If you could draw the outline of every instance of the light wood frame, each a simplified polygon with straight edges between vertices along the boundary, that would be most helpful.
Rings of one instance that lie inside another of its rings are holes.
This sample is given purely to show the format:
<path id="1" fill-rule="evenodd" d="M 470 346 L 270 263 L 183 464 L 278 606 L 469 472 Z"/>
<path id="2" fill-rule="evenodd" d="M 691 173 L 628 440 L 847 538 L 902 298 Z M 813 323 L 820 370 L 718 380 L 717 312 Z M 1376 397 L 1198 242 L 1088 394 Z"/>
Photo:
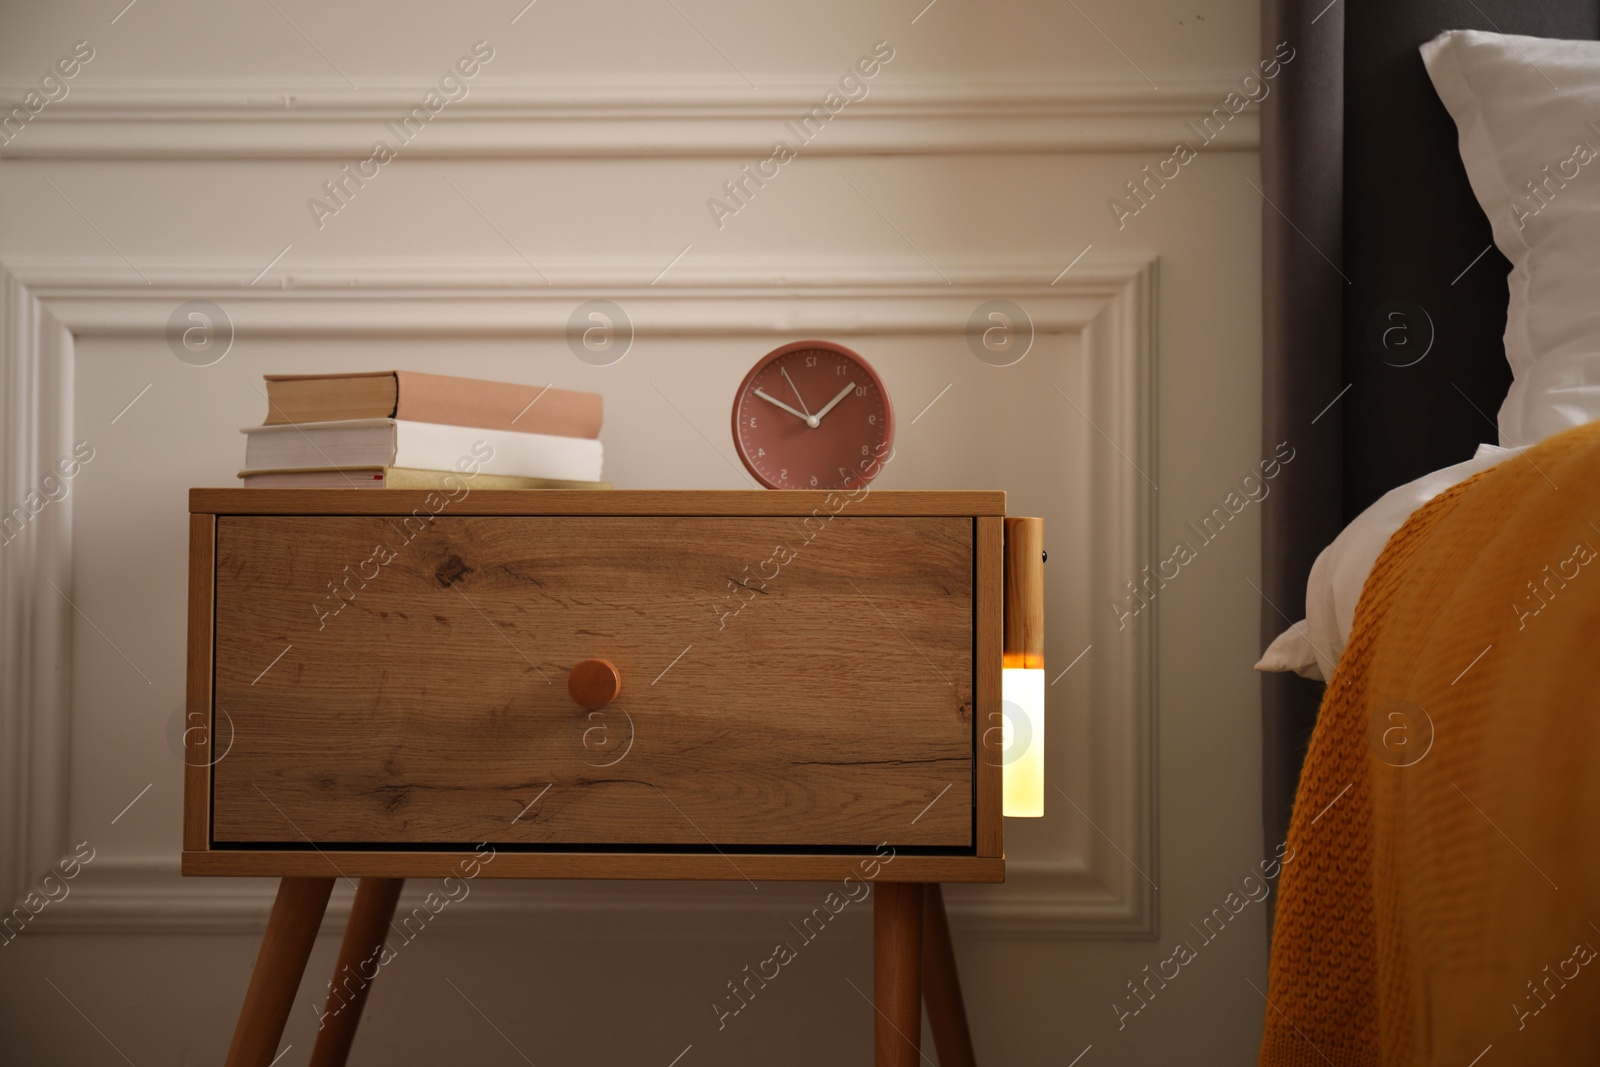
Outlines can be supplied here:
<path id="1" fill-rule="evenodd" d="M 1004 881 L 1004 859 L 997 733 L 983 727 L 999 717 L 1004 492 L 872 491 L 841 506 L 840 494 L 818 491 L 567 491 L 475 490 L 450 511 L 451 516 L 804 516 L 835 513 L 855 517 L 964 517 L 974 521 L 974 841 L 971 855 L 901 853 L 881 872 L 884 881 L 922 883 Z M 212 848 L 209 830 L 213 762 L 209 743 L 216 730 L 212 708 L 216 530 L 218 515 L 405 515 L 435 511 L 428 491 L 193 489 L 191 493 L 190 621 L 187 716 L 203 715 L 208 728 L 187 733 L 183 874 L 319 878 L 440 878 L 455 873 L 471 852 L 402 850 L 325 850 L 310 842 L 304 850 Z M 508 845 L 482 873 L 497 878 L 828 880 L 850 876 L 861 858 L 857 853 L 634 852 L 520 851 Z"/>

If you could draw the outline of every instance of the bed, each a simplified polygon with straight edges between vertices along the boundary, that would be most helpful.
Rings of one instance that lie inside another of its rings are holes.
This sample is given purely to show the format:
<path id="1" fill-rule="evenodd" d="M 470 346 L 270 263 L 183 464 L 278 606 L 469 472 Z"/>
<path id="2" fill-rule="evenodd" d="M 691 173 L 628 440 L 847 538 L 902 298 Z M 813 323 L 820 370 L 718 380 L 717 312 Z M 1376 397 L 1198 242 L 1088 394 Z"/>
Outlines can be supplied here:
<path id="1" fill-rule="evenodd" d="M 1298 52 L 1294 76 L 1263 103 L 1264 445 L 1297 447 L 1296 475 L 1264 502 L 1262 600 L 1263 645 L 1308 614 L 1308 577 L 1320 552 L 1388 494 L 1433 472 L 1471 462 L 1483 443 L 1514 446 L 1518 454 L 1481 456 L 1473 476 L 1432 497 L 1388 540 L 1346 626 L 1349 643 L 1327 688 L 1287 672 L 1263 676 L 1263 835 L 1269 856 L 1304 850 L 1333 826 L 1362 841 L 1369 868 L 1354 882 L 1338 870 L 1285 864 L 1262 1063 L 1471 1063 L 1491 1047 L 1514 1062 L 1593 1062 L 1600 1046 L 1600 978 L 1583 969 L 1600 932 L 1563 910 L 1589 885 L 1587 867 L 1542 868 L 1517 853 L 1547 830 L 1499 825 L 1532 816 L 1526 803 L 1540 797 L 1555 835 L 1539 847 L 1593 852 L 1585 781 L 1589 734 L 1578 728 L 1600 658 L 1583 654 L 1600 628 L 1600 578 L 1592 588 L 1561 576 L 1587 573 L 1572 545 L 1541 542 L 1541 526 L 1523 527 L 1517 539 L 1490 542 L 1485 504 L 1568 484 L 1562 511 L 1546 516 L 1547 527 L 1600 500 L 1599 440 L 1585 430 L 1506 441 L 1508 263 L 1464 164 L 1457 125 L 1418 48 L 1448 29 L 1591 41 L 1600 36 L 1600 3 L 1270 3 L 1263 8 L 1263 49 L 1291 40 Z M 1492 633 L 1540 631 L 1462 677 L 1461 651 L 1444 630 L 1495 645 Z M 1582 72 L 1529 61 L 1523 73 L 1568 92 Z M 1506 882 L 1475 883 L 1477 864 L 1501 857 L 1492 878 L 1527 877 L 1527 895 L 1503 900 Z M 1457 885 L 1455 895 L 1421 904 L 1419 885 L 1440 880 Z M 1545 184 L 1563 210 L 1583 188 Z M 1477 921 L 1481 943 L 1457 944 L 1460 922 Z M 1450 983 L 1446 971 L 1475 971 L 1482 988 Z M 1511 580 L 1488 557 L 1509 561 L 1532 572 Z M 1548 161 L 1585 174 L 1570 152 Z M 1600 149 L 1600 128 L 1574 133 Z M 1520 754 L 1499 764 L 1488 745 Z M 1385 738 L 1415 746 L 1397 756 Z"/>

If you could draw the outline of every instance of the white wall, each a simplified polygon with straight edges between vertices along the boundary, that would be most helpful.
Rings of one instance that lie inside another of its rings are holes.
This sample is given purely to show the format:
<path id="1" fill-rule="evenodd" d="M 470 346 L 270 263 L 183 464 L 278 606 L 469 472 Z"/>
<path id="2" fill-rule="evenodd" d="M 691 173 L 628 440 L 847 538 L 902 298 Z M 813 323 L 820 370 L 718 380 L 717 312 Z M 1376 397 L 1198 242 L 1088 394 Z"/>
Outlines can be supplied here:
<path id="1" fill-rule="evenodd" d="M 609 475 L 622 487 L 746 487 L 726 437 L 726 408 L 743 371 L 771 346 L 818 332 L 861 348 L 883 370 L 901 416 L 901 452 L 885 488 L 1005 487 L 1014 512 L 1047 516 L 1051 579 L 1048 658 L 1059 669 L 1095 646 L 1051 692 L 1051 776 L 1078 807 L 1053 794 L 1043 823 L 1007 825 L 1013 880 L 995 892 L 952 892 L 957 944 L 980 1060 L 998 1065 L 1095 1064 L 1242 1063 L 1253 1057 L 1264 1005 L 1265 918 L 1253 904 L 1121 1030 L 1113 1003 L 1238 885 L 1260 855 L 1255 512 L 1247 510 L 1122 632 L 1105 601 L 1254 468 L 1259 457 L 1259 201 L 1254 116 L 1247 112 L 1120 230 L 1106 203 L 1258 64 L 1256 6 L 1084 3 L 739 5 L 687 0 L 579 4 L 213 5 L 175 0 L 90 4 L 0 6 L 0 100 L 15 101 L 81 39 L 95 56 L 0 152 L 3 509 L 22 501 L 61 441 L 92 440 L 97 456 L 22 537 L 0 549 L 6 679 L 0 705 L 0 891 L 26 893 L 68 843 L 89 840 L 98 851 L 68 896 L 0 950 L 0 1061 L 217 1063 L 227 1043 L 271 890 L 265 883 L 176 878 L 181 770 L 165 734 L 182 692 L 186 487 L 229 483 L 241 457 L 237 427 L 260 420 L 259 374 L 296 369 L 399 366 L 603 390 Z M 851 914 L 721 1033 L 708 1004 L 821 887 L 713 887 L 486 886 L 384 969 L 358 1040 L 355 1063 L 520 1062 L 621 1063 L 737 1064 L 868 1063 L 870 981 L 868 913 Z M 465 100 L 453 104 L 319 230 L 305 202 L 480 39 L 496 50 Z M 896 56 L 827 130 L 719 230 L 704 202 L 882 39 Z M 579 363 L 560 335 L 569 308 L 594 295 L 619 300 L 641 328 L 636 348 L 614 368 Z M 1040 333 L 1024 362 L 1002 371 L 977 362 L 961 334 L 972 307 L 999 295 L 1026 307 Z M 198 296 L 223 303 L 240 327 L 234 349 L 212 368 L 180 363 L 162 335 L 171 308 Z M 286 1063 L 304 1062 L 316 1028 L 310 1004 L 332 966 L 342 885 L 286 1034 Z"/>

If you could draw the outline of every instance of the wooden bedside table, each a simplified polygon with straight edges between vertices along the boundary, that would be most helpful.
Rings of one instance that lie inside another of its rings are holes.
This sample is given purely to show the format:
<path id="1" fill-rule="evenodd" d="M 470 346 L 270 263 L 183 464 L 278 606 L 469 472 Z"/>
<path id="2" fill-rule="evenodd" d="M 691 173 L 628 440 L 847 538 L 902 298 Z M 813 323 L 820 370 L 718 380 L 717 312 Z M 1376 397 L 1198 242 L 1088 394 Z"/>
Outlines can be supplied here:
<path id="1" fill-rule="evenodd" d="M 404 878 L 462 876 L 469 861 L 481 878 L 873 880 L 877 1064 L 914 1065 L 924 994 L 946 1067 L 972 1060 L 938 883 L 1003 881 L 999 731 L 1002 618 L 1004 494 L 997 492 L 713 492 L 425 491 L 196 489 L 192 491 L 188 695 L 191 725 L 185 792 L 183 873 L 282 878 L 227 1063 L 264 1067 L 272 1060 L 335 878 L 361 879 L 335 979 L 379 952 Z M 360 982 L 325 1019 L 311 1063 L 343 1064 L 370 982 Z M 590 744 L 599 724 L 610 747 Z"/>

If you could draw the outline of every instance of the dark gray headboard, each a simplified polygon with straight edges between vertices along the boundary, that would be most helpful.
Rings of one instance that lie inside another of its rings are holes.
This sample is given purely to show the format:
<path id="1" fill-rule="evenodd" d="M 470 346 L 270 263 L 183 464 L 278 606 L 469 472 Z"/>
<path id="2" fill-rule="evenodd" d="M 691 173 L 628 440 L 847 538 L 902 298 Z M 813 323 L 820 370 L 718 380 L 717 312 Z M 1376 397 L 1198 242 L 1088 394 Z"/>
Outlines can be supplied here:
<path id="1" fill-rule="evenodd" d="M 1262 55 L 1288 40 L 1297 53 L 1262 106 L 1264 319 L 1264 449 L 1289 440 L 1298 456 L 1263 507 L 1262 645 L 1304 614 L 1305 581 L 1315 556 L 1351 519 L 1388 489 L 1470 456 L 1479 442 L 1497 440 L 1494 419 L 1511 379 L 1503 354 L 1508 264 L 1492 245 L 1489 224 L 1473 197 L 1458 155 L 1455 128 L 1433 90 L 1416 49 L 1446 28 L 1590 40 L 1600 34 L 1600 0 L 1267 0 L 1262 9 Z M 1263 678 L 1264 826 L 1268 851 L 1286 836 L 1290 806 L 1322 686 L 1277 673 Z"/>

